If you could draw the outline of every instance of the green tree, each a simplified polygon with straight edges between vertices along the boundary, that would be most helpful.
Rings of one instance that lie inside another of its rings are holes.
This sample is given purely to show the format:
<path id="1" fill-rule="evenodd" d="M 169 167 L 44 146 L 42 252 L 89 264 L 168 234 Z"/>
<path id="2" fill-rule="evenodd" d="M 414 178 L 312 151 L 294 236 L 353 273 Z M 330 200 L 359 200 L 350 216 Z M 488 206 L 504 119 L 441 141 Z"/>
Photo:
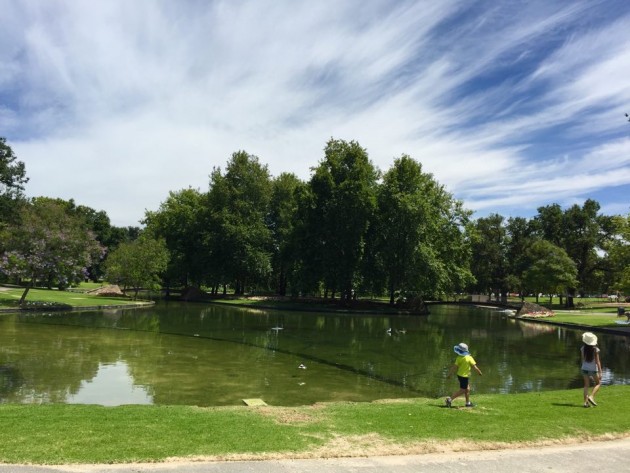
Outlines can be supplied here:
<path id="1" fill-rule="evenodd" d="M 431 174 L 422 173 L 422 165 L 406 155 L 402 155 L 385 174 L 378 191 L 378 202 L 373 234 L 377 257 L 381 270 L 372 269 L 377 279 L 384 277 L 391 305 L 395 302 L 396 294 L 435 296 L 451 292 L 468 284 L 471 279 L 469 264 L 470 249 L 464 232 L 469 214 L 436 182 Z"/>
<path id="2" fill-rule="evenodd" d="M 168 250 L 163 239 L 155 239 L 143 234 L 136 240 L 121 243 L 117 248 L 110 253 L 106 261 L 106 277 L 108 281 L 122 286 L 125 290 L 134 289 L 134 298 L 136 298 L 140 288 L 154 289 L 159 287 L 162 274 L 166 271 L 169 258 Z"/>
<path id="3" fill-rule="evenodd" d="M 20 300 L 20 305 L 24 302 L 30 288 L 39 281 L 50 287 L 56 285 L 60 290 L 87 278 L 87 268 L 100 259 L 103 249 L 86 225 L 84 220 L 69 212 L 66 206 L 53 199 L 36 199 L 30 204 L 23 207 L 19 223 L 8 226 L 3 232 L 2 239 L 5 243 L 5 250 L 0 261 L 0 269 L 9 276 L 30 279 Z"/>
<path id="4" fill-rule="evenodd" d="M 308 218 L 309 230 L 316 239 L 316 247 L 321 253 L 321 268 L 326 294 L 331 291 L 333 297 L 338 290 L 346 301 L 353 297 L 355 287 L 359 282 L 359 272 L 364 254 L 365 236 L 376 207 L 376 183 L 378 173 L 370 161 L 367 152 L 357 142 L 330 139 L 325 149 L 325 157 L 315 169 L 309 184 L 314 199 L 311 214 Z"/>
<path id="5" fill-rule="evenodd" d="M 476 279 L 475 290 L 481 293 L 495 293 L 497 300 L 501 297 L 502 302 L 507 302 L 507 296 L 509 276 L 507 253 L 508 249 L 508 235 L 503 215 L 493 214 L 487 217 L 478 219 L 474 225 L 472 249 L 472 271 Z"/>
<path id="6" fill-rule="evenodd" d="M 510 290 L 518 290 L 523 300 L 525 296 L 521 276 L 527 267 L 528 262 L 525 257 L 526 250 L 531 243 L 534 237 L 531 222 L 522 217 L 509 217 L 506 228 L 508 234 L 507 251 L 508 275 L 507 280 Z"/>
<path id="7" fill-rule="evenodd" d="M 208 263 L 207 252 L 202 228 L 206 202 L 206 196 L 196 189 L 189 188 L 175 192 L 170 192 L 166 201 L 161 204 L 159 210 L 154 212 L 147 211 L 145 217 L 146 231 L 155 237 L 164 239 L 169 251 L 170 259 L 166 276 L 167 288 L 173 283 L 186 286 L 190 284 L 200 286 L 207 276 L 207 267 Z"/>
<path id="8" fill-rule="evenodd" d="M 17 203 L 23 199 L 23 194 L 24 186 L 28 181 L 26 175 L 24 163 L 19 161 L 11 148 L 6 142 L 6 138 L 0 136 L 0 226 L 4 223 L 15 222 L 19 211 Z"/>
<path id="9" fill-rule="evenodd" d="M 272 192 L 269 209 L 268 220 L 268 226 L 271 232 L 272 244 L 272 266 L 276 290 L 279 295 L 286 295 L 288 282 L 293 278 L 297 256 L 297 240 L 296 225 L 299 221 L 298 216 L 299 197 L 306 185 L 293 174 L 289 173 L 283 173 L 272 181 Z"/>
<path id="10" fill-rule="evenodd" d="M 522 279 L 525 285 L 536 293 L 536 299 L 537 303 L 539 293 L 548 293 L 550 298 L 549 305 L 553 303 L 553 294 L 574 286 L 577 282 L 577 268 L 574 261 L 568 256 L 565 250 L 546 240 L 535 240 L 528 248 L 526 252 L 526 256 L 529 262 L 528 268 L 523 272 Z"/>
<path id="11" fill-rule="evenodd" d="M 610 224 L 615 228 L 614 233 L 615 237 L 610 239 L 607 243 L 605 249 L 607 253 L 607 260 L 610 267 L 610 288 L 614 291 L 619 291 L 630 297 L 630 213 L 626 216 L 616 216 L 612 218 Z"/>
<path id="12" fill-rule="evenodd" d="M 210 188 L 208 194 L 208 213 L 205 221 L 209 255 L 213 268 L 214 284 L 233 280 L 236 294 L 244 294 L 246 286 L 263 284 L 271 270 L 271 232 L 267 225 L 267 216 L 272 187 L 269 173 L 267 167 L 260 164 L 258 158 L 243 151 L 234 153 L 227 165 L 225 175 L 217 168 L 213 169 L 210 179 Z"/>

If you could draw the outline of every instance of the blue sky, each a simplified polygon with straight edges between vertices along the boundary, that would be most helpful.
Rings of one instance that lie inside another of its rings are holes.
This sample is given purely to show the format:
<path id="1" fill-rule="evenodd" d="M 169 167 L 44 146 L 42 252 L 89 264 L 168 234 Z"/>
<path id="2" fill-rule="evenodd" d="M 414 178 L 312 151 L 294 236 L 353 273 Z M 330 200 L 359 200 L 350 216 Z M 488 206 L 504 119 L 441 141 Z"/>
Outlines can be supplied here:
<path id="1" fill-rule="evenodd" d="M 558 203 L 565 207 L 594 197 L 607 215 L 630 213 L 630 124 L 623 115 L 630 112 L 630 2 L 624 0 L 496 1 L 256 0 L 194 1 L 124 0 L 58 1 L 0 0 L 3 22 L 0 32 L 0 130 L 28 171 L 27 195 L 60 197 L 107 212 L 114 225 L 138 225 L 146 210 L 156 210 L 170 192 L 189 187 L 207 190 L 211 169 L 224 166 L 234 151 L 244 150 L 259 157 L 274 177 L 287 170 L 307 181 L 329 138 L 359 141 L 377 167 L 386 171 L 402 153 L 410 155 L 479 217 L 495 212 L 507 216 L 533 216 L 538 206 Z"/>

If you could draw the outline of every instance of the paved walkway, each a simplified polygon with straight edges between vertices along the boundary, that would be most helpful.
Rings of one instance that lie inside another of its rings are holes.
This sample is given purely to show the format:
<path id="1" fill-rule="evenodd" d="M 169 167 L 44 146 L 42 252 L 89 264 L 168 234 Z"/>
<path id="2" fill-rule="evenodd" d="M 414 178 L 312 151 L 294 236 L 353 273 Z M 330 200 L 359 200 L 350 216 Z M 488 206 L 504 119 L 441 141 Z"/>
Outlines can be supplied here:
<path id="1" fill-rule="evenodd" d="M 287 472 L 310 473 L 374 473 L 378 472 L 397 473 L 410 473 L 414 472 L 439 473 L 461 472 L 470 473 L 538 473 L 542 472 L 565 473 L 592 471 L 599 473 L 617 473 L 630 470 L 630 438 L 626 439 L 596 442 L 586 442 L 578 445 L 511 450 L 365 458 L 314 460 L 286 460 L 234 462 L 166 463 L 150 464 L 55 466 L 51 467 L 0 465 L 0 473 L 162 473 L 282 473 Z"/>

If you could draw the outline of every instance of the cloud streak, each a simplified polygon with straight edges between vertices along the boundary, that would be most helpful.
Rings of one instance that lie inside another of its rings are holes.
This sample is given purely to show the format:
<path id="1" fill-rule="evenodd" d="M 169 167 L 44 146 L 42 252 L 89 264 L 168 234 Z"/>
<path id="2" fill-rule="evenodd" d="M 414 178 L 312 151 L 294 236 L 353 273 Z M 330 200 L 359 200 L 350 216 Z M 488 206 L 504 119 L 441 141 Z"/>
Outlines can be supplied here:
<path id="1" fill-rule="evenodd" d="M 137 1 L 49 2 L 0 0 L 9 25 L 0 35 L 0 131 L 27 166 L 29 195 L 59 196 L 107 212 L 115 225 L 136 225 L 146 210 L 155 210 L 171 191 L 191 186 L 206 189 L 211 168 L 224 165 L 234 151 L 243 149 L 260 157 L 274 176 L 287 170 L 304 179 L 321 158 L 328 138 L 355 139 L 368 151 L 373 162 L 385 171 L 402 152 L 411 155 L 477 214 L 533 215 L 537 206 L 557 202 L 565 205 L 596 194 L 607 208 L 623 208 L 623 203 L 606 197 L 605 188 L 629 189 L 630 126 L 622 119 L 630 94 L 626 71 L 630 70 L 630 7 L 624 1 L 581 1 L 550 5 L 546 2 L 320 1 Z"/>

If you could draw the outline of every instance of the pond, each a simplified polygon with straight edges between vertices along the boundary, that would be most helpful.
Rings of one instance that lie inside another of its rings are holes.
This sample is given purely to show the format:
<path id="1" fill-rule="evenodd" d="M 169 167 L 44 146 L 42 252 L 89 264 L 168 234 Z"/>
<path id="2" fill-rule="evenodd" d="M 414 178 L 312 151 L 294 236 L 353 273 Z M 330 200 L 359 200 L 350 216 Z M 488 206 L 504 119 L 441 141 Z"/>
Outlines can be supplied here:
<path id="1" fill-rule="evenodd" d="M 172 404 L 205 406 L 242 405 L 244 399 L 261 399 L 271 405 L 295 406 L 330 401 L 371 401 L 376 399 L 445 396 L 456 388 L 455 379 L 445 380 L 446 369 L 454 360 L 453 345 L 466 341 L 485 376 L 472 378 L 472 393 L 512 393 L 581 387 L 579 351 L 581 331 L 510 319 L 491 309 L 443 305 L 430 306 L 430 316 L 386 316 L 304 312 L 270 311 L 190 303 L 162 303 L 150 308 L 38 314 L 0 314 L 0 403 L 73 403 L 111 405 L 132 404 Z M 598 333 L 604 369 L 604 384 L 627 384 L 630 380 L 630 338 Z"/>

